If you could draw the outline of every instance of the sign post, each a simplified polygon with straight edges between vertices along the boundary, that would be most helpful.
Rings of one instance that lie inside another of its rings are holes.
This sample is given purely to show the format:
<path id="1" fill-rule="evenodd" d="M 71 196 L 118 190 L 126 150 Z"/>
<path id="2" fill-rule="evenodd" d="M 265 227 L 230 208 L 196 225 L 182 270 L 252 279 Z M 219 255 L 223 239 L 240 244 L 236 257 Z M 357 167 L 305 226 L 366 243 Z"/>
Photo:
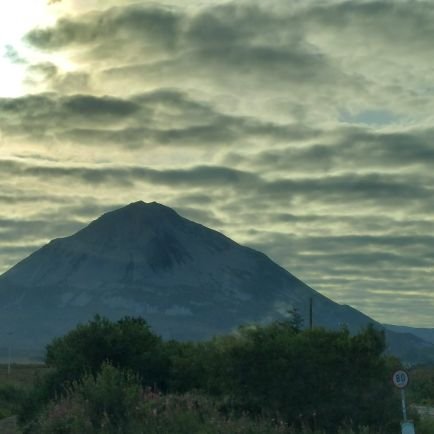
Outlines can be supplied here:
<path id="1" fill-rule="evenodd" d="M 401 424 L 401 434 L 415 434 L 415 430 L 414 427 L 413 422 L 407 420 L 406 400 L 405 395 L 405 389 L 409 382 L 409 378 L 407 372 L 403 370 L 399 370 L 393 373 L 393 382 L 396 387 L 400 389 L 401 393 L 401 401 L 403 417 L 403 421 Z"/>

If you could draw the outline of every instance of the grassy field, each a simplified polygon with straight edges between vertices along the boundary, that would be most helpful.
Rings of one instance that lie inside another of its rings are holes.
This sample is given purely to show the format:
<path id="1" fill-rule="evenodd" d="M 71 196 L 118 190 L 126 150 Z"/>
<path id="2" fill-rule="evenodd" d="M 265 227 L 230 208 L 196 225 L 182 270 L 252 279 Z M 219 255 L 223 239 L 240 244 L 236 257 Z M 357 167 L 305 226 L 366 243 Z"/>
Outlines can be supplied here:
<path id="1" fill-rule="evenodd" d="M 9 371 L 7 364 L 0 364 L 0 434 L 19 434 L 20 432 L 17 428 L 15 414 L 16 406 L 15 401 L 31 387 L 36 377 L 48 372 L 48 368 L 41 364 L 12 364 Z"/>
<path id="2" fill-rule="evenodd" d="M 31 386 L 34 380 L 37 375 L 43 375 L 48 369 L 45 365 L 39 364 L 35 365 L 33 364 L 25 365 L 15 364 L 11 365 L 10 373 L 8 373 L 8 365 L 4 364 L 0 364 L 0 387 L 8 385 L 17 387 L 24 388 Z"/>

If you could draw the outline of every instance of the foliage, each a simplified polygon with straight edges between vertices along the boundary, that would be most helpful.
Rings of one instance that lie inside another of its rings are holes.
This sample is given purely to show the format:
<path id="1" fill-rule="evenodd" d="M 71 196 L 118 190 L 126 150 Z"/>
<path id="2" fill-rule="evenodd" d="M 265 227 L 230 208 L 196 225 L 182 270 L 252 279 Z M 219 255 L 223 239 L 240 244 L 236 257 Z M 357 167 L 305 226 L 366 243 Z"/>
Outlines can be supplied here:
<path id="1" fill-rule="evenodd" d="M 411 386 L 409 395 L 409 399 L 414 402 L 416 402 L 421 405 L 434 406 L 434 368 L 429 366 L 422 366 L 411 369 Z"/>
<path id="2" fill-rule="evenodd" d="M 165 395 L 141 387 L 136 376 L 121 371 L 105 363 L 97 376 L 87 375 L 80 381 L 73 384 L 65 396 L 50 404 L 42 415 L 26 430 L 34 434 L 113 434 L 134 434 L 138 433 L 157 434 L 224 434 L 228 433 L 239 434 L 295 434 L 302 433 L 281 420 L 271 419 L 244 414 L 239 416 L 223 415 L 216 404 L 209 398 L 199 394 Z M 303 434 L 323 434 L 323 431 L 305 428 Z M 355 434 L 351 429 L 341 429 L 338 434 Z M 359 433 L 366 434 L 373 432 L 363 428 Z"/>
<path id="3" fill-rule="evenodd" d="M 42 365 L 22 365 L 12 364 L 10 371 L 7 365 L 0 365 L 0 420 L 10 416 L 15 415 L 20 411 L 26 403 L 30 403 L 27 397 L 35 391 L 33 386 L 35 379 L 47 373 L 48 369 Z"/>
<path id="4" fill-rule="evenodd" d="M 423 418 L 417 422 L 416 425 L 416 430 L 417 434 L 430 434 L 434 433 L 434 419 L 430 418 Z"/>
<path id="5" fill-rule="evenodd" d="M 62 338 L 57 339 L 47 348 L 47 362 L 53 369 L 32 392 L 22 408 L 20 421 L 25 425 L 38 420 L 41 428 L 50 421 L 52 431 L 59 420 L 55 416 L 67 410 L 70 428 L 88 432 L 80 423 L 90 423 L 93 430 L 100 430 L 101 426 L 126 429 L 135 419 L 143 426 L 152 422 L 147 432 L 167 432 L 159 424 L 168 428 L 171 420 L 186 428 L 186 432 L 216 432 L 213 427 L 231 423 L 234 427 L 222 432 L 257 432 L 241 430 L 250 423 L 271 423 L 269 432 L 275 432 L 277 420 L 286 429 L 316 429 L 335 434 L 337 426 L 346 426 L 349 433 L 353 427 L 365 426 L 368 431 L 378 429 L 385 433 L 399 431 L 399 400 L 390 381 L 391 368 L 397 361 L 382 356 L 385 346 L 383 333 L 370 326 L 354 337 L 346 329 L 331 331 L 318 328 L 302 331 L 293 318 L 263 326 L 246 326 L 234 334 L 217 338 L 206 342 L 164 342 L 151 331 L 144 320 L 129 318 L 114 322 L 97 316 L 93 321 L 78 327 Z M 201 404 L 200 408 L 188 407 L 192 396 L 206 397 L 208 404 Z M 126 389 L 125 401 L 129 408 L 116 408 L 123 393 L 122 388 Z M 149 387 L 164 394 L 150 400 Z M 148 418 L 155 411 L 162 416 L 156 419 Z M 123 378 L 118 372 L 132 372 Z M 168 409 L 172 409 L 170 418 L 165 419 Z M 163 405 L 163 412 L 152 405 Z M 149 391 L 139 399 L 142 390 Z"/>
<path id="6" fill-rule="evenodd" d="M 105 318 L 97 316 L 87 324 L 80 325 L 65 336 L 54 340 L 47 348 L 46 363 L 61 372 L 65 380 L 74 381 L 86 372 L 97 373 L 104 362 L 108 361 L 115 366 L 125 369 L 129 369 L 139 374 L 144 384 L 149 385 L 157 384 L 163 388 L 167 375 L 169 360 L 163 355 L 161 338 L 152 333 L 146 322 L 140 318 L 126 317 L 116 322 L 112 322 Z"/>
<path id="7" fill-rule="evenodd" d="M 0 385 L 0 419 L 16 414 L 20 406 L 23 401 L 23 396 L 24 392 L 22 389 L 12 385 Z"/>
<path id="8" fill-rule="evenodd" d="M 396 428 L 400 407 L 389 380 L 390 374 L 388 361 L 382 355 L 385 346 L 383 334 L 371 326 L 358 335 L 352 337 L 347 330 L 329 331 L 318 328 L 301 332 L 286 322 L 278 322 L 267 326 L 241 328 L 238 335 L 222 337 L 208 343 L 186 346 L 172 360 L 172 387 L 177 387 L 182 391 L 188 390 L 188 384 L 182 382 L 182 378 L 194 378 L 194 387 L 223 400 L 230 411 L 236 409 L 266 416 L 278 416 L 299 426 L 319 426 L 332 432 L 341 424 L 361 425 L 386 427 L 386 421 L 393 420 L 391 429 Z"/>
<path id="9" fill-rule="evenodd" d="M 97 316 L 93 320 L 79 326 L 64 336 L 56 339 L 47 347 L 46 362 L 51 371 L 37 382 L 22 404 L 19 416 L 20 423 L 26 424 L 35 417 L 49 401 L 59 396 L 64 396 L 69 386 L 87 374 L 97 374 L 105 362 L 109 362 L 117 367 L 135 372 L 139 376 L 144 385 L 156 385 L 163 389 L 168 378 L 169 360 L 163 349 L 163 344 L 161 338 L 152 333 L 146 322 L 140 318 L 126 317 L 116 322 L 112 322 L 105 318 Z"/>
<path id="10" fill-rule="evenodd" d="M 29 432 L 52 433 L 81 433 L 104 432 L 108 434 L 118 432 L 125 429 L 135 414 L 141 390 L 140 382 L 136 375 L 121 371 L 108 364 L 103 364 L 99 373 L 94 376 L 90 374 L 85 375 L 80 381 L 73 382 L 64 396 L 52 402 L 36 422 L 28 427 Z"/>

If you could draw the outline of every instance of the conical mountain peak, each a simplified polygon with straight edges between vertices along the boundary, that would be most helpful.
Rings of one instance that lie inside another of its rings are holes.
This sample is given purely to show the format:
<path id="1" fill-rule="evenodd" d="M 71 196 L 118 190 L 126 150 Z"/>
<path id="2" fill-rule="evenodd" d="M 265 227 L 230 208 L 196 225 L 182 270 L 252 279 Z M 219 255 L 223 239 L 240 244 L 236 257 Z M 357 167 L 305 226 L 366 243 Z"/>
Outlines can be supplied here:
<path id="1" fill-rule="evenodd" d="M 147 203 L 142 201 L 137 201 L 119 209 L 109 212 L 101 216 L 98 220 L 101 220 L 109 218 L 121 218 L 119 219 L 128 218 L 150 219 L 155 218 L 173 218 L 177 217 L 180 219 L 182 218 L 172 209 L 168 207 L 157 202 L 151 202 Z"/>
<path id="2" fill-rule="evenodd" d="M 104 214 L 96 220 L 80 231 L 74 237 L 84 242 L 97 242 L 110 241 L 118 246 L 126 243 L 131 246 L 141 243 L 164 232 L 172 232 L 176 227 L 180 228 L 186 220 L 181 217 L 172 209 L 156 202 L 146 203 L 142 201 L 138 201 L 116 210 Z"/>
<path id="3" fill-rule="evenodd" d="M 118 210 L 117 211 L 127 210 L 132 211 L 139 213 L 153 213 L 157 212 L 176 213 L 172 209 L 155 201 L 151 202 L 145 202 L 141 200 L 139 201 L 133 202 Z"/>

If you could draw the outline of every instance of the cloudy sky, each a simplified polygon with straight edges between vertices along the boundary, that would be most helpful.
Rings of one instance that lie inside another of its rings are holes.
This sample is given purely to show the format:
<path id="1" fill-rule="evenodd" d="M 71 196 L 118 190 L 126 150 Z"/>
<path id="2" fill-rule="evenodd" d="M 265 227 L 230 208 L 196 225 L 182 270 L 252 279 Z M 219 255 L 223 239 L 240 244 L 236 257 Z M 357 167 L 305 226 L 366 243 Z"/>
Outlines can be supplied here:
<path id="1" fill-rule="evenodd" d="M 402 0 L 383 1 L 329 0 L 188 0 L 131 2 L 127 0 L 14 0 L 0 5 L 0 273 L 54 237 L 67 236 L 104 212 L 137 200 L 156 201 L 171 206 L 184 216 L 221 231 L 241 243 L 260 249 L 309 285 L 340 303 L 350 304 L 378 320 L 398 324 L 434 327 L 434 268 L 434 1 Z"/>

